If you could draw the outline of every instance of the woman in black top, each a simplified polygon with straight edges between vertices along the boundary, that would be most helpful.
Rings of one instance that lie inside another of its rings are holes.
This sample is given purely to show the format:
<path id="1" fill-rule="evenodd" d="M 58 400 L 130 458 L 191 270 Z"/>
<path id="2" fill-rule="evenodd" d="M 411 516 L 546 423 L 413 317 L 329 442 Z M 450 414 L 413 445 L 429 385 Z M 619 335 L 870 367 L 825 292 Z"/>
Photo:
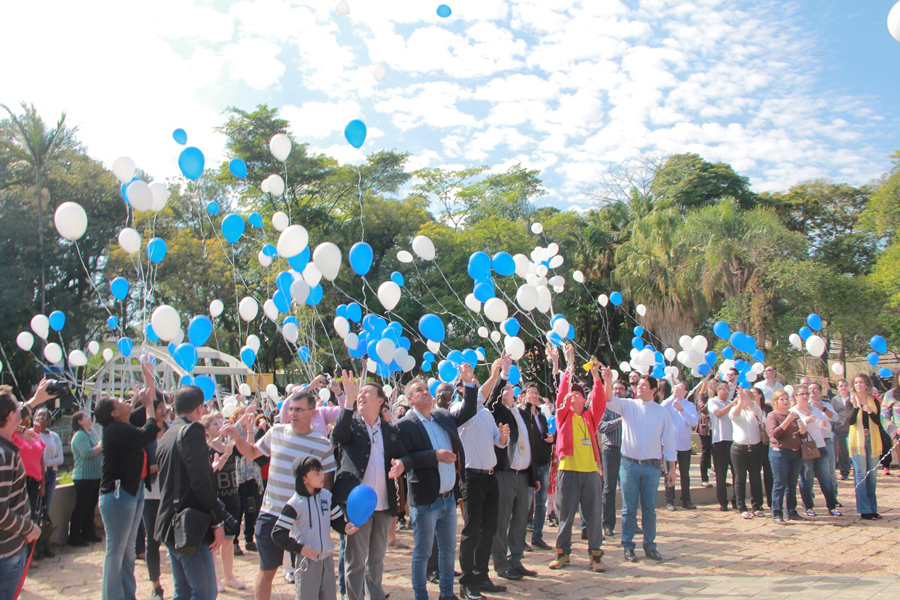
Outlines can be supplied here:
<path id="1" fill-rule="evenodd" d="M 145 475 L 146 463 L 145 447 L 156 439 L 159 429 L 155 419 L 148 419 L 143 427 L 137 428 L 128 421 L 133 409 L 132 405 L 119 399 L 103 398 L 97 402 L 94 410 L 95 420 L 103 427 L 102 446 L 102 470 L 99 505 L 106 535 L 106 551 L 104 563 L 102 599 L 106 600 L 135 599 L 136 585 L 134 573 L 135 543 L 144 503 L 142 479 Z M 149 384 L 137 394 L 147 414 L 152 414 L 155 391 L 151 370 L 148 379 L 145 365 L 145 379 Z"/>

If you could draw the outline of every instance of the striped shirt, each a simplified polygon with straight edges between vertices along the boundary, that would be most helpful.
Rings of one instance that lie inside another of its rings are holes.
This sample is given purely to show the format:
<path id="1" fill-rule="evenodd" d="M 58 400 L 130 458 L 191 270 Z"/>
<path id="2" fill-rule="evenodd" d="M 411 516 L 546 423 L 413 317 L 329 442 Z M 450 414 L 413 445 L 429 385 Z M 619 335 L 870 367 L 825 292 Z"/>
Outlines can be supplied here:
<path id="1" fill-rule="evenodd" d="M 262 453 L 270 457 L 269 477 L 261 512 L 278 516 L 295 491 L 295 478 L 293 472 L 293 462 L 296 458 L 310 456 L 317 458 L 322 464 L 324 473 L 335 472 L 336 466 L 332 445 L 329 440 L 315 431 L 305 434 L 297 434 L 289 423 L 272 426 L 256 445 Z"/>
<path id="2" fill-rule="evenodd" d="M 0 561 L 16 554 L 25 545 L 25 535 L 32 529 L 31 512 L 25 485 L 25 471 L 17 449 L 14 444 L 4 438 L 0 438 Z"/>
<path id="3" fill-rule="evenodd" d="M 620 447 L 621 443 L 622 435 L 621 431 L 622 427 L 622 417 L 618 414 L 606 408 L 598 429 L 601 435 L 603 447 Z"/>
<path id="4" fill-rule="evenodd" d="M 102 454 L 93 455 L 93 449 L 99 443 L 99 439 L 94 431 L 87 432 L 83 430 L 78 430 L 72 438 L 71 446 L 74 458 L 73 480 L 100 480 L 102 473 Z"/>

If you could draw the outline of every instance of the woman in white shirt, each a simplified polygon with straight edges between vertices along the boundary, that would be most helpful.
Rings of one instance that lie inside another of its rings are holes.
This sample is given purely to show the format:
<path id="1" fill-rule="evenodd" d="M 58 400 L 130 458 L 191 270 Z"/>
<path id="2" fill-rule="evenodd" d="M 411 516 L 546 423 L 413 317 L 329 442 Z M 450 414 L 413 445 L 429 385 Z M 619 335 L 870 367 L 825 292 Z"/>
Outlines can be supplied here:
<path id="1" fill-rule="evenodd" d="M 831 474 L 829 470 L 828 447 L 825 440 L 825 433 L 831 431 L 831 422 L 824 413 L 809 403 L 809 392 L 806 386 L 800 385 L 795 388 L 794 397 L 797 403 L 790 411 L 795 412 L 804 424 L 809 438 L 815 441 L 820 454 L 819 458 L 805 460 L 802 468 L 806 471 L 805 485 L 801 484 L 800 489 L 801 496 L 807 517 L 816 517 L 813 505 L 812 489 L 814 476 L 818 481 L 829 511 L 832 516 L 841 516 L 841 512 L 837 508 Z"/>
<path id="2" fill-rule="evenodd" d="M 761 409 L 746 389 L 738 388 L 737 402 L 729 412 L 729 417 L 733 426 L 733 441 L 730 451 L 731 461 L 735 475 L 736 498 L 741 516 L 747 519 L 766 516 L 762 510 L 763 492 L 761 475 L 762 467 L 762 455 L 765 450 L 760 431 L 764 417 Z M 747 509 L 746 500 L 746 483 L 749 476 L 752 512 Z"/>

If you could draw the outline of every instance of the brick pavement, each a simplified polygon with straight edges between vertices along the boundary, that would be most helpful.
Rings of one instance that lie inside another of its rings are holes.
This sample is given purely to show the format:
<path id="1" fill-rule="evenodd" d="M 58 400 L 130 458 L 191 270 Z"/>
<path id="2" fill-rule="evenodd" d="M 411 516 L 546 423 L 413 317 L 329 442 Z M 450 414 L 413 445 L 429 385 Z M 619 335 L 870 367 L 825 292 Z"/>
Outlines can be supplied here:
<path id="1" fill-rule="evenodd" d="M 588 562 L 586 544 L 578 539 L 573 547 L 573 565 L 559 571 L 549 571 L 550 552 L 527 552 L 525 565 L 538 571 L 539 576 L 512 583 L 494 578 L 510 588 L 503 598 L 532 598 L 563 597 L 569 600 L 615 597 L 668 599 L 689 598 L 780 598 L 824 600 L 828 598 L 885 600 L 900 598 L 898 527 L 900 523 L 900 477 L 878 475 L 878 498 L 883 521 L 861 521 L 855 513 L 851 484 L 842 481 L 839 498 L 844 504 L 845 517 L 820 517 L 811 521 L 776 527 L 769 518 L 744 520 L 735 513 L 721 513 L 714 504 L 695 511 L 658 512 L 658 541 L 660 551 L 668 560 L 660 565 L 642 560 L 634 564 L 624 563 L 617 540 L 605 540 L 607 573 L 597 575 L 587 570 Z M 55 559 L 45 559 L 30 573 L 22 599 L 98 598 L 103 558 L 102 548 L 95 546 L 83 549 L 59 548 Z M 412 600 L 409 573 L 411 549 L 389 550 L 384 581 L 392 600 Z M 251 585 L 257 567 L 255 553 L 235 558 L 238 576 Z M 149 599 L 150 591 L 144 562 L 137 563 L 138 598 Z M 273 597 L 282 600 L 293 598 L 294 589 L 279 576 Z M 172 581 L 164 553 L 162 577 L 167 598 L 172 598 Z M 230 590 L 219 595 L 222 599 L 252 598 L 252 592 Z M 401 532 L 398 539 L 412 546 L 411 532 Z M 550 528 L 547 538 L 550 543 L 556 530 Z M 433 597 L 438 596 L 435 586 L 428 586 Z"/>

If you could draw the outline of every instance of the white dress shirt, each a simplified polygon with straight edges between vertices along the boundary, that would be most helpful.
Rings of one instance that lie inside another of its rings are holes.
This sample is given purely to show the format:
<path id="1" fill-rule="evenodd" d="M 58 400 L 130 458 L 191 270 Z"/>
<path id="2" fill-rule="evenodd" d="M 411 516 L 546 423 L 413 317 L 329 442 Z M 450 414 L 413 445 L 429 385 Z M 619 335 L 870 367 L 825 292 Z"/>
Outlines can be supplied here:
<path id="1" fill-rule="evenodd" d="M 510 464 L 510 469 L 518 471 L 528 468 L 531 464 L 531 454 L 530 441 L 527 428 L 525 423 L 518 408 L 514 406 L 510 409 L 515 419 L 518 427 L 518 436 Z"/>
<path id="2" fill-rule="evenodd" d="M 721 417 L 716 417 L 713 411 L 725 408 L 730 402 L 730 400 L 726 401 L 720 400 L 716 396 L 708 400 L 707 405 L 710 418 L 712 435 L 712 442 L 715 443 L 723 441 L 733 441 L 733 429 L 732 422 L 727 413 Z"/>
<path id="3" fill-rule="evenodd" d="M 380 511 L 389 509 L 387 494 L 384 451 L 383 433 L 381 429 L 381 418 L 378 417 L 374 426 L 370 426 L 363 420 L 370 442 L 370 451 L 368 463 L 361 483 L 369 486 L 375 490 L 377 499 L 375 510 Z"/>
<path id="4" fill-rule="evenodd" d="M 783 385 L 776 381 L 772 384 L 769 384 L 765 379 L 754 384 L 754 387 L 761 390 L 765 398 L 765 402 L 770 405 L 772 404 L 772 398 L 775 392 L 784 389 Z"/>
<path id="5" fill-rule="evenodd" d="M 493 447 L 506 447 L 506 443 L 502 444 L 499 443 L 500 432 L 492 414 L 485 408 L 480 400 L 476 415 L 457 428 L 465 452 L 466 468 L 485 470 L 492 470 L 496 465 L 496 455 Z"/>
<path id="6" fill-rule="evenodd" d="M 748 446 L 757 444 L 761 442 L 760 423 L 763 417 L 761 408 L 754 402 L 749 410 L 745 409 L 741 411 L 741 404 L 736 404 L 729 412 L 728 416 L 733 424 L 733 442 L 739 444 Z"/>
<path id="7" fill-rule="evenodd" d="M 796 406 L 792 407 L 790 411 L 795 413 L 803 422 L 808 434 L 815 442 L 818 448 L 822 448 L 826 446 L 825 437 L 825 432 L 831 430 L 831 422 L 823 412 L 816 408 L 810 405 L 811 416 L 816 417 L 812 423 L 805 422 L 809 417 L 798 410 Z"/>
<path id="8" fill-rule="evenodd" d="M 675 449 L 682 452 L 692 450 L 691 436 L 692 434 L 692 428 L 696 426 L 699 419 L 699 415 L 694 404 L 686 399 L 679 401 L 682 411 L 678 411 L 675 406 L 676 400 L 673 395 L 668 398 L 661 405 L 668 410 L 671 418 L 674 429 Z"/>
<path id="9" fill-rule="evenodd" d="M 606 408 L 622 416 L 622 441 L 621 450 L 622 456 L 636 460 L 659 459 L 663 456 L 666 461 L 674 462 L 677 456 L 674 427 L 668 410 L 652 401 L 644 402 L 639 399 L 624 399 L 613 396 L 608 402 Z"/>

